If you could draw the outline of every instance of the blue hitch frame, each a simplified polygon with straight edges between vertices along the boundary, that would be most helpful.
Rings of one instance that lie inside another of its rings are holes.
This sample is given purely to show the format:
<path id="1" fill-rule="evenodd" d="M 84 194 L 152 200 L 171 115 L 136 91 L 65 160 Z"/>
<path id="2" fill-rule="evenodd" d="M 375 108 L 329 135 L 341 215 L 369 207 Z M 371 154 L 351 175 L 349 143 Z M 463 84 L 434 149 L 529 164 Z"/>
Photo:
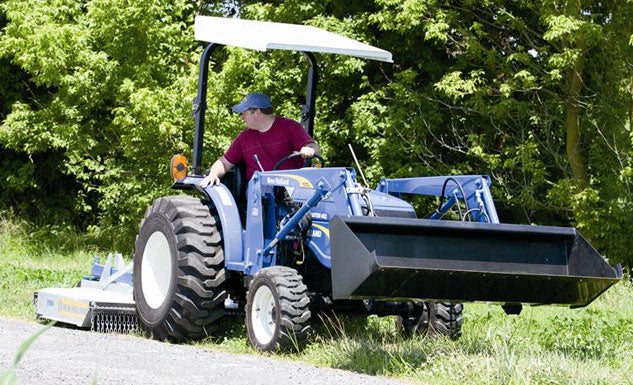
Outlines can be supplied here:
<path id="1" fill-rule="evenodd" d="M 113 277 L 115 282 L 132 285 L 132 273 L 129 268 L 126 267 L 122 255 L 117 253 L 118 254 L 108 254 L 105 264 L 100 264 L 101 258 L 99 257 L 94 257 L 91 272 L 91 276 L 85 278 L 86 280 L 95 281 L 106 281 L 112 277 Z"/>

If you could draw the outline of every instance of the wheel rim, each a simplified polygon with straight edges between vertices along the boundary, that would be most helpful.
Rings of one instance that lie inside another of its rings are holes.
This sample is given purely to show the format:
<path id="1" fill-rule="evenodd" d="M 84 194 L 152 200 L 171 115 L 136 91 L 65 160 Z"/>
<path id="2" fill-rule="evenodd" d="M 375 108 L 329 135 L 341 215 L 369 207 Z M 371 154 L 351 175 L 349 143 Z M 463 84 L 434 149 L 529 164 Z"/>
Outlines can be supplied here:
<path id="1" fill-rule="evenodd" d="M 169 244 L 165 235 L 161 232 L 157 231 L 152 234 L 147 241 L 143 253 L 141 267 L 141 287 L 146 303 L 153 309 L 158 309 L 164 302 L 171 284 L 172 259 Z"/>
<path id="2" fill-rule="evenodd" d="M 272 291 L 267 286 L 263 285 L 258 288 L 255 294 L 251 311 L 251 321 L 255 337 L 262 345 L 266 345 L 272 340 L 276 327 L 275 317 L 276 319 L 275 303 Z"/>

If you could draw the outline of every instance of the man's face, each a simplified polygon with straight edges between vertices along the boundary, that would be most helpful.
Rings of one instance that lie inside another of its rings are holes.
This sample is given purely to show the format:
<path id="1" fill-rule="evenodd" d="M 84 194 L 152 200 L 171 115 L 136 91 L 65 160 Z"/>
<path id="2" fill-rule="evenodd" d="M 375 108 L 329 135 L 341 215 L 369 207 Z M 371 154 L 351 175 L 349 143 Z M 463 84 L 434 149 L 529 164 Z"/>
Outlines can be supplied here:
<path id="1" fill-rule="evenodd" d="M 241 116 L 244 121 L 248 127 L 254 127 L 253 123 L 255 123 L 258 115 L 259 115 L 259 110 L 257 109 L 248 109 L 241 113 Z"/>

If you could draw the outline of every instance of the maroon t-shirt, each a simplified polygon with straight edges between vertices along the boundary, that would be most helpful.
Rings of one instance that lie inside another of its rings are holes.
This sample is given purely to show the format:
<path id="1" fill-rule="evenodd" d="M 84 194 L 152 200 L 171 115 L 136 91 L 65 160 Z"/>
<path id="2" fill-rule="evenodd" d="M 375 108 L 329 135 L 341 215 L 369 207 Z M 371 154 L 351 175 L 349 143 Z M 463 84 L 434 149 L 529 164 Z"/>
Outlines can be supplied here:
<path id="1" fill-rule="evenodd" d="M 226 152 L 224 156 L 230 163 L 235 164 L 241 163 L 246 165 L 246 177 L 249 181 L 254 172 L 260 170 L 259 166 L 252 156 L 257 155 L 258 159 L 265 171 L 272 170 L 277 161 L 295 151 L 299 151 L 304 145 L 314 142 L 307 132 L 298 122 L 278 115 L 270 128 L 265 132 L 249 129 L 240 132 Z M 281 164 L 280 169 L 293 169 L 303 167 L 305 159 L 298 157 Z"/>

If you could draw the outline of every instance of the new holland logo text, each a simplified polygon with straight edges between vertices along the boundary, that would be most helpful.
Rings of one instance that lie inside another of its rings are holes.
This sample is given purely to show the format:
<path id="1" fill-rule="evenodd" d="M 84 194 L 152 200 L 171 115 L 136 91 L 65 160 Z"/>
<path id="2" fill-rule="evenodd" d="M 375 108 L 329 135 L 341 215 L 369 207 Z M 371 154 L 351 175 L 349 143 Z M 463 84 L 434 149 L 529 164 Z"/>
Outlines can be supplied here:
<path id="1" fill-rule="evenodd" d="M 290 180 L 286 178 L 278 177 L 267 177 L 267 184 L 274 185 L 282 185 L 287 186 L 290 184 Z"/>
<path id="2" fill-rule="evenodd" d="M 57 310 L 59 314 L 63 314 L 71 317 L 82 318 L 89 311 L 88 306 L 86 303 L 66 298 L 60 298 L 57 304 Z"/>

